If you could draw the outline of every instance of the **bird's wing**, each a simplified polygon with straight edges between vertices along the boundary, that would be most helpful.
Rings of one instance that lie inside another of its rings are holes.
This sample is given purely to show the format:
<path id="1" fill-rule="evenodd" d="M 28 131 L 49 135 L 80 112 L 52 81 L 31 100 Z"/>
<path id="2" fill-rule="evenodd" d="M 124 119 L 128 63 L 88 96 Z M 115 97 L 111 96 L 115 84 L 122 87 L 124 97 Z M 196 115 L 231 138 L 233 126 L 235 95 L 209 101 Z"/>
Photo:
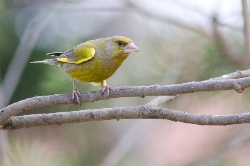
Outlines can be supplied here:
<path id="1" fill-rule="evenodd" d="M 75 64 L 79 64 L 87 61 L 93 58 L 95 54 L 95 48 L 93 46 L 85 45 L 80 45 L 76 47 L 65 52 L 58 58 L 56 59 L 60 62 L 71 63 Z"/>

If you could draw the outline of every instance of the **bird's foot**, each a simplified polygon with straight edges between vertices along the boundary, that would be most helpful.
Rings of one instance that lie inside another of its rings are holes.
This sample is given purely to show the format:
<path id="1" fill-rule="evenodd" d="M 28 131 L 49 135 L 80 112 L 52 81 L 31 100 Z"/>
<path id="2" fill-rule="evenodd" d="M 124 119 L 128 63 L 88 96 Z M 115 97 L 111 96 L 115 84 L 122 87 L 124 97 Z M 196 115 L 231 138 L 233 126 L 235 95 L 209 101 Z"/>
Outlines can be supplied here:
<path id="1" fill-rule="evenodd" d="M 81 105 L 80 98 L 80 94 L 78 90 L 77 89 L 73 89 L 72 95 L 72 99 L 75 104 L 78 105 L 78 104 Z"/>
<path id="2" fill-rule="evenodd" d="M 106 86 L 102 86 L 102 94 L 103 96 L 106 90 L 109 97 L 110 92 L 110 88 L 111 89 L 109 85 L 104 85 Z"/>

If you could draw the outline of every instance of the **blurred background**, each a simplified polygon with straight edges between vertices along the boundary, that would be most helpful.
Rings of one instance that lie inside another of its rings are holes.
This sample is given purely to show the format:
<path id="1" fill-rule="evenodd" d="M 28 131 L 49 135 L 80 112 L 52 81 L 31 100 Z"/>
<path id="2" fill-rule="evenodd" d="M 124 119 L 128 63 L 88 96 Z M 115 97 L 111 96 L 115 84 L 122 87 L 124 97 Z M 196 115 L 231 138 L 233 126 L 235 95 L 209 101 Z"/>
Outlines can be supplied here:
<path id="1" fill-rule="evenodd" d="M 64 1 L 50 0 L 0 0 L 0 104 L 1 108 L 14 102 L 38 95 L 47 95 L 72 92 L 72 83 L 69 77 L 58 67 L 39 64 L 29 64 L 30 61 L 41 60 L 45 59 L 48 52 L 65 51 L 87 40 L 118 35 L 130 37 L 140 49 L 140 53 L 133 53 L 107 82 L 112 87 L 149 85 L 158 84 L 162 85 L 195 81 L 199 81 L 227 74 L 234 71 L 248 69 L 250 62 L 249 27 L 249 0 L 206 0 L 202 1 L 190 0 L 140 0 L 136 1 L 128 0 L 68 0 Z M 89 122 L 74 124 L 64 124 L 60 126 L 37 127 L 10 131 L 0 131 L 0 165 L 7 166 L 80 166 L 84 165 L 113 166 L 117 165 L 122 166 L 164 166 L 168 165 L 183 166 L 203 165 L 220 166 L 244 166 L 250 165 L 250 139 L 249 124 L 226 126 L 201 126 L 165 120 L 113 120 L 111 121 Z M 178 96 L 173 101 L 165 103 L 164 107 L 196 114 L 227 114 L 247 112 L 250 106 L 249 101 L 250 93 L 247 88 L 241 95 L 233 91 L 203 92 Z M 98 108 L 135 106 L 147 103 L 155 97 L 144 98 L 123 98 L 100 101 L 93 103 L 84 103 L 80 106 L 76 105 L 61 105 L 36 109 L 24 113 L 28 114 L 58 112 Z M 78 90 L 82 92 L 100 90 L 100 86 L 93 86 L 87 83 L 77 83 Z"/>

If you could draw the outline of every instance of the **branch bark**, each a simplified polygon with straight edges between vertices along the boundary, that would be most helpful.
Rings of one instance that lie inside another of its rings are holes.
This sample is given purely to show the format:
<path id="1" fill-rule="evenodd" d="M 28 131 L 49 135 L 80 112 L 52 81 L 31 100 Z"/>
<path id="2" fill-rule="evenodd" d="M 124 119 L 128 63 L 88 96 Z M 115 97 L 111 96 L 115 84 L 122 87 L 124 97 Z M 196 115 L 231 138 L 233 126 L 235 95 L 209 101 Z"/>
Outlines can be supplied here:
<path id="1" fill-rule="evenodd" d="M 126 97 L 134 97 L 157 96 L 172 96 L 180 94 L 191 93 L 201 91 L 229 90 L 234 89 L 239 92 L 243 92 L 243 89 L 250 86 L 250 76 L 245 78 L 234 79 L 220 80 L 210 80 L 199 82 L 191 82 L 180 84 L 167 85 L 163 86 L 157 85 L 147 86 L 129 87 L 125 87 L 115 88 L 110 91 L 110 95 L 102 95 L 102 91 L 95 91 L 91 92 L 81 93 L 81 102 L 91 102 L 113 98 Z M 0 110 L 0 125 L 7 121 L 6 120 L 12 116 L 30 109 L 47 106 L 59 104 L 73 104 L 73 101 L 71 99 L 72 94 L 55 94 L 57 95 L 43 96 L 38 96 L 31 98 L 26 99 L 12 104 Z"/>
<path id="2" fill-rule="evenodd" d="M 194 115 L 172 110 L 154 108 L 151 106 L 159 105 L 166 100 L 153 101 L 143 106 L 134 107 L 110 108 L 103 109 L 78 111 L 59 113 L 36 115 L 28 115 L 17 117 L 11 117 L 20 113 L 34 108 L 60 104 L 73 104 L 71 98 L 71 94 L 55 94 L 57 95 L 43 96 L 38 96 L 20 101 L 12 104 L 0 110 L 0 127 L 3 129 L 17 129 L 23 127 L 41 126 L 46 125 L 81 122 L 95 120 L 126 119 L 139 119 L 150 118 L 165 119 L 203 125 L 226 125 L 244 123 L 248 123 L 250 119 L 248 114 L 220 116 L 204 115 Z M 250 70 L 239 71 L 209 80 L 198 82 L 191 82 L 180 84 L 167 85 L 163 86 L 158 85 L 131 87 L 123 87 L 111 89 L 109 97 L 107 94 L 103 95 L 101 91 L 97 91 L 81 93 L 81 102 L 92 102 L 100 100 L 104 100 L 113 98 L 128 97 L 162 96 L 173 96 L 181 94 L 190 93 L 201 91 L 206 91 L 229 90 L 234 89 L 238 92 L 241 93 L 245 88 L 250 87 L 250 78 L 249 76 Z M 246 78 L 239 78 L 244 76 Z M 238 79 L 231 79 L 236 78 Z"/>
<path id="3" fill-rule="evenodd" d="M 62 112 L 46 114 L 40 114 L 30 115 L 11 117 L 2 127 L 3 130 L 9 130 L 39 126 L 56 125 L 60 125 L 64 123 L 75 123 L 91 121 L 109 120 L 130 119 L 166 119 L 177 122 L 177 121 L 185 123 L 188 123 L 200 125 L 229 125 L 246 123 L 250 123 L 250 113 L 237 114 L 225 115 L 206 115 L 192 114 L 184 112 L 162 108 L 155 108 L 144 106 L 139 106 L 135 107 L 128 107 L 110 108 L 87 110 L 67 112 Z"/>

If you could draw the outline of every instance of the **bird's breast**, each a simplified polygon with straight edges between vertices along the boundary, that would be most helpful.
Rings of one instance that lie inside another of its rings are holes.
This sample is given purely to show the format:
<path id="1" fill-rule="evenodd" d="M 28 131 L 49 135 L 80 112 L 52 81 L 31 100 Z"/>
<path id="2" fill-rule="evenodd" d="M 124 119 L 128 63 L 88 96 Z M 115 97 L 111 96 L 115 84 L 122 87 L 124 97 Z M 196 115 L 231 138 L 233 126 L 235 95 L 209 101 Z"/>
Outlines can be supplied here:
<path id="1" fill-rule="evenodd" d="M 117 69 L 119 68 L 122 63 L 126 58 L 126 57 L 107 58 L 103 58 L 95 57 L 89 61 L 77 65 L 75 64 L 70 64 L 66 63 L 60 64 L 61 68 L 73 78 L 76 80 L 83 82 L 102 82 L 102 81 L 107 79 L 114 74 Z"/>

